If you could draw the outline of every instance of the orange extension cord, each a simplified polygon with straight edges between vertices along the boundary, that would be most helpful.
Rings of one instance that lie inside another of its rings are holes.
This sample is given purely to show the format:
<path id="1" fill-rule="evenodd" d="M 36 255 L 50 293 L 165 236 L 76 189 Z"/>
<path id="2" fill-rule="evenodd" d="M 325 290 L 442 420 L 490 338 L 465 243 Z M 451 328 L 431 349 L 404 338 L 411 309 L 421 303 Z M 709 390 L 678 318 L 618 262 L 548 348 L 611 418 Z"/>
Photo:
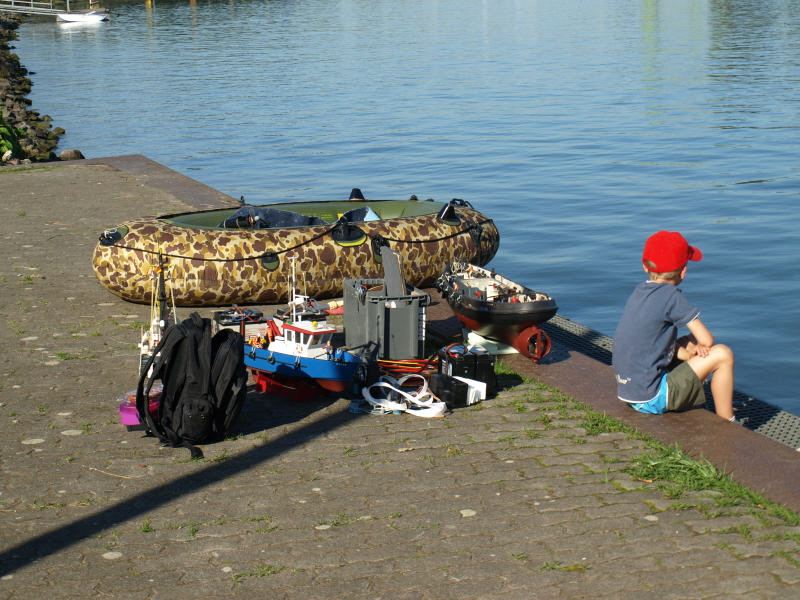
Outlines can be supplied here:
<path id="1" fill-rule="evenodd" d="M 378 365 L 382 374 L 394 375 L 413 374 L 411 373 L 427 375 L 438 373 L 438 357 L 435 355 L 427 359 L 384 360 L 378 360 Z"/>

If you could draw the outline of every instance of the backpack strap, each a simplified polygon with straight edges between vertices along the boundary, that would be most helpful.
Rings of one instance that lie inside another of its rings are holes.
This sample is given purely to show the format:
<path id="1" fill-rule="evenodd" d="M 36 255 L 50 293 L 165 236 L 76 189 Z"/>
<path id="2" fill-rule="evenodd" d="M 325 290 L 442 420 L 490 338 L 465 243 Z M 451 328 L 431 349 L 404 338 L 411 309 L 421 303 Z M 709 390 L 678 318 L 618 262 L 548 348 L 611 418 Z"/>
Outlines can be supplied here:
<path id="1" fill-rule="evenodd" d="M 242 334 L 230 329 L 222 329 L 214 335 L 212 342 L 212 354 L 213 358 L 210 377 L 215 405 L 215 434 L 218 438 L 222 439 L 239 415 L 246 396 L 247 371 L 244 365 L 244 342 Z"/>
<path id="2" fill-rule="evenodd" d="M 142 371 L 137 387 L 136 404 L 140 422 L 144 424 L 148 435 L 153 435 L 157 437 L 163 442 L 167 442 L 168 438 L 165 430 L 153 418 L 149 410 L 149 395 L 154 382 L 162 377 L 163 370 L 174 346 L 185 337 L 185 331 L 178 325 L 171 325 L 150 356 Z"/>
<path id="3" fill-rule="evenodd" d="M 200 339 L 197 347 L 198 351 L 198 363 L 200 367 L 201 381 L 201 392 L 204 396 L 208 396 L 210 389 L 211 358 L 212 354 L 212 347 L 211 320 L 209 319 L 200 317 L 199 313 L 195 312 L 191 315 L 192 322 L 200 329 Z"/>
<path id="4" fill-rule="evenodd" d="M 200 316 L 198 312 L 193 312 L 188 321 L 183 322 L 190 331 L 188 335 L 193 335 L 197 338 L 195 348 L 197 370 L 191 369 L 187 370 L 188 376 L 184 384 L 189 388 L 199 387 L 199 396 L 208 400 L 214 404 L 210 394 L 210 387 L 211 359 L 212 347 L 211 320 Z M 172 445 L 186 447 L 190 452 L 192 458 L 200 459 L 204 457 L 202 450 L 189 442 L 179 437 L 173 432 L 169 431 Z"/>
<path id="5" fill-rule="evenodd" d="M 188 345 L 181 357 L 184 364 L 172 366 L 183 375 L 183 379 L 179 381 L 179 387 L 170 391 L 178 396 L 201 398 L 211 400 L 209 394 L 209 381 L 211 354 L 211 321 L 200 316 L 198 312 L 193 312 L 188 319 L 179 324 L 187 338 L 192 338 L 193 343 Z M 165 443 L 173 447 L 186 447 L 190 452 L 192 458 L 203 458 L 202 450 L 178 435 L 176 431 L 160 422 L 162 432 L 166 437 Z M 189 355 L 189 348 L 194 352 Z"/>

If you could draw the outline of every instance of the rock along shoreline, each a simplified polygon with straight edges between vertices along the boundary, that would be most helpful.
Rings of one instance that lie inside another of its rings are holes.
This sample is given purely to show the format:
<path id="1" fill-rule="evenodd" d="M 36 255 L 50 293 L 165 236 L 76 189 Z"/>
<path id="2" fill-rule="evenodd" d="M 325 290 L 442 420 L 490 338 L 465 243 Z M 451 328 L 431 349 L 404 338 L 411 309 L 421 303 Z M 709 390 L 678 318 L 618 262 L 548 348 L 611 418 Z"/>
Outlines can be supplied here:
<path id="1" fill-rule="evenodd" d="M 27 97 L 32 88 L 32 82 L 28 76 L 29 72 L 20 62 L 9 43 L 17 39 L 17 29 L 24 19 L 21 15 L 0 14 L 0 143 L 5 139 L 7 143 L 0 153 L 0 163 L 7 165 L 15 165 L 64 159 L 79 159 L 83 157 L 79 151 L 65 150 L 60 157 L 54 153 L 60 138 L 66 132 L 60 127 L 53 127 L 51 116 L 43 115 L 31 108 L 32 101 Z M 7 133 L 10 127 L 23 134 L 11 150 L 8 146 L 12 143 L 8 134 L 3 138 L 2 129 L 5 124 Z"/>

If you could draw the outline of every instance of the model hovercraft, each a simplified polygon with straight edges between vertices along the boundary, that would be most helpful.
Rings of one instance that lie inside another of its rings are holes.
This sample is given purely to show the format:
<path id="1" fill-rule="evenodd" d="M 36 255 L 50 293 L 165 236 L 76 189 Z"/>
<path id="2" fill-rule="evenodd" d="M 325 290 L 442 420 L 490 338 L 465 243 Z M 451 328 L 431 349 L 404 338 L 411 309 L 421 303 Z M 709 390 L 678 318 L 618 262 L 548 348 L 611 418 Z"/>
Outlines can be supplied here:
<path id="1" fill-rule="evenodd" d="M 539 326 L 554 316 L 559 308 L 549 295 L 535 291 L 512 281 L 491 270 L 467 263 L 454 262 L 447 265 L 437 282 L 436 286 L 463 325 L 480 336 L 506 344 L 536 362 L 542 358 L 551 350 L 551 339 Z"/>

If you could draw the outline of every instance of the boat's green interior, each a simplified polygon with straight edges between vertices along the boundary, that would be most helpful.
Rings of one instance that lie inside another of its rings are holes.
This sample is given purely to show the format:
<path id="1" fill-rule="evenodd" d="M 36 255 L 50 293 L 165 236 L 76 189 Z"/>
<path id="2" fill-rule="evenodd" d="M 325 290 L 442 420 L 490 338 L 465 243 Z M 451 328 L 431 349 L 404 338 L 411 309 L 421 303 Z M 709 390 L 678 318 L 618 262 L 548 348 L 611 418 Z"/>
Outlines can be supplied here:
<path id="1" fill-rule="evenodd" d="M 402 217 L 419 216 L 438 213 L 445 203 L 432 201 L 408 200 L 378 200 L 376 201 L 329 201 L 271 204 L 270 207 L 286 211 L 291 211 L 310 216 L 316 216 L 332 224 L 336 222 L 342 214 L 350 210 L 364 206 L 368 206 L 382 219 Z M 213 210 L 162 216 L 161 219 L 177 224 L 203 228 L 218 228 L 221 222 L 236 212 L 237 208 Z"/>

